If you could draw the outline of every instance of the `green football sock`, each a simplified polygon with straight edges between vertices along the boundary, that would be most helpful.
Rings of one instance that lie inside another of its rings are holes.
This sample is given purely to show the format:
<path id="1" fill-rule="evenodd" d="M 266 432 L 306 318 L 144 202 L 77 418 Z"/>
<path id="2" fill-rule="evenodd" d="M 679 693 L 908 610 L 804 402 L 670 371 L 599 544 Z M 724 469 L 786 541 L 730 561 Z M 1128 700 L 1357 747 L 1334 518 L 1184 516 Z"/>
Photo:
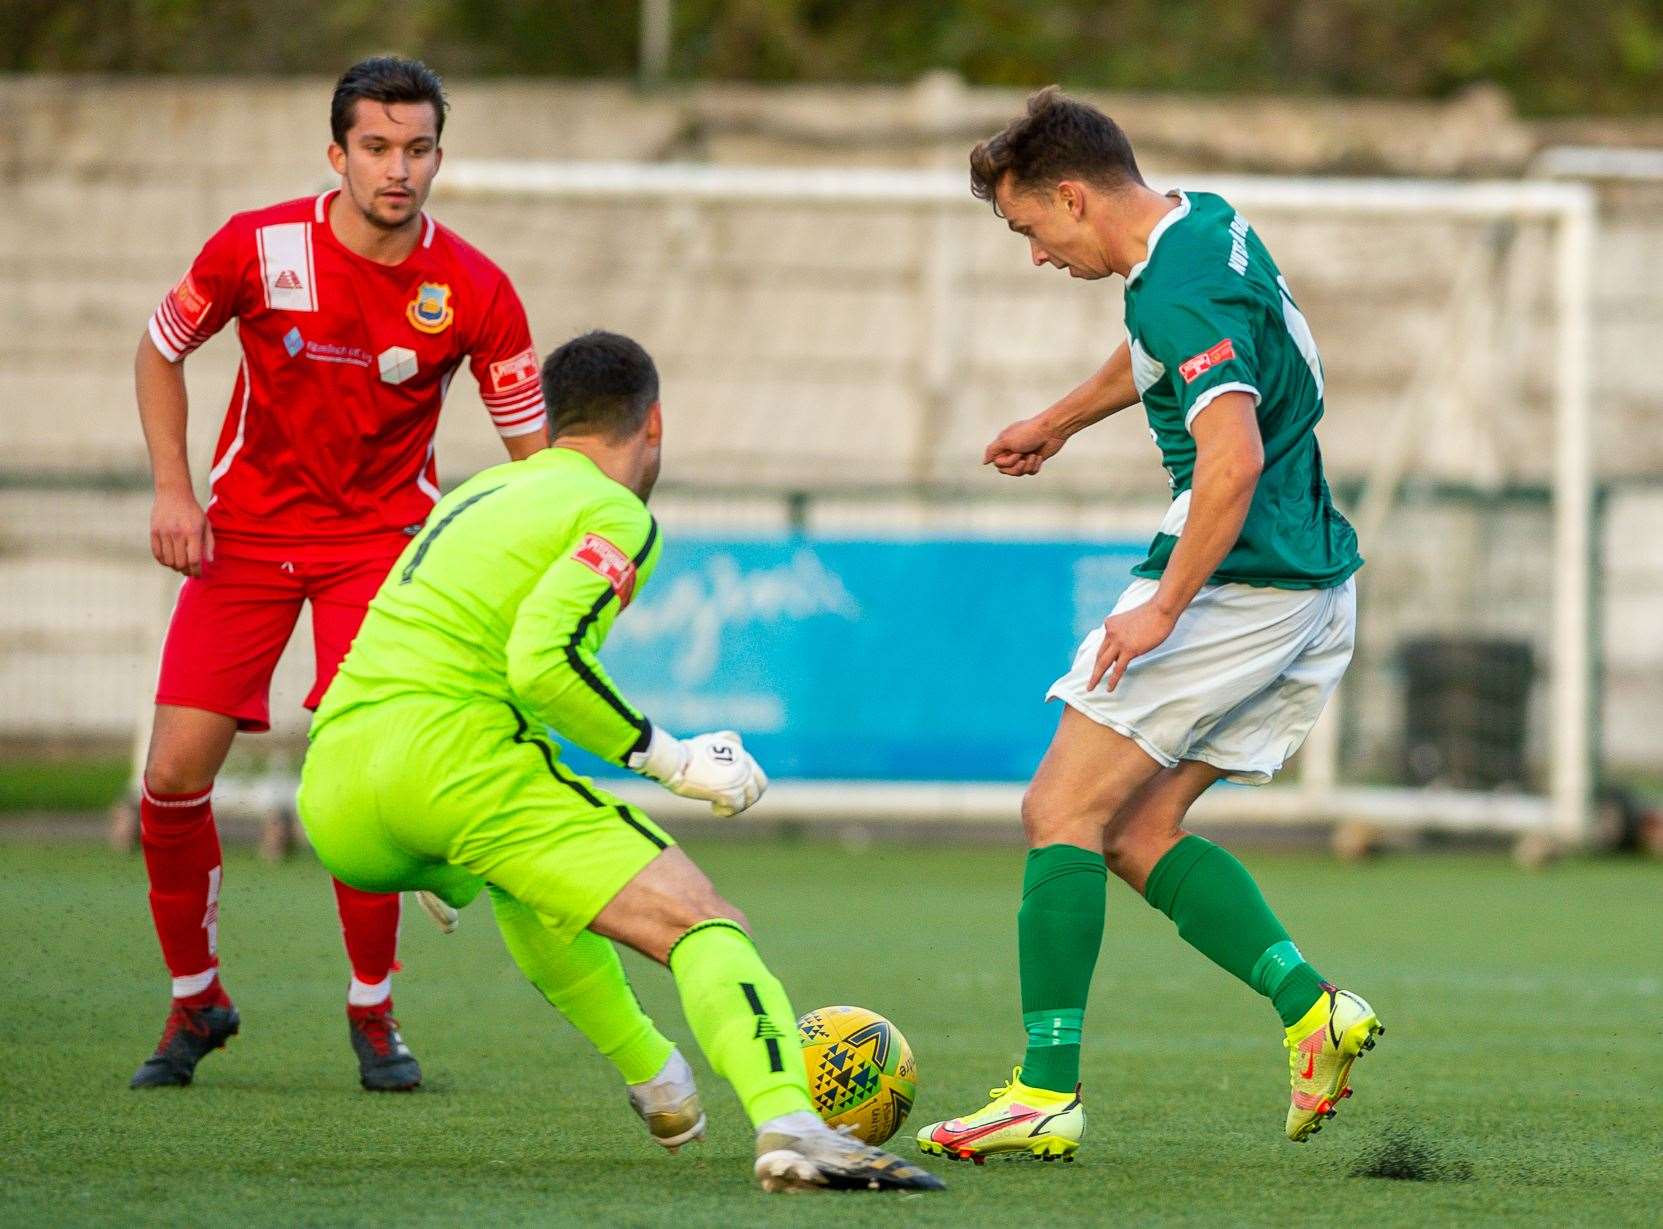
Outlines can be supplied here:
<path id="1" fill-rule="evenodd" d="M 1186 835 L 1155 864 L 1145 885 L 1145 900 L 1173 920 L 1182 938 L 1215 963 L 1271 1000 L 1286 1027 L 1295 1024 L 1324 993 L 1324 979 L 1301 955 L 1246 868 L 1226 850 L 1196 835 Z"/>
<path id="2" fill-rule="evenodd" d="M 765 967 L 750 937 L 738 924 L 726 919 L 710 919 L 687 930 L 671 948 L 667 962 L 678 987 L 686 1019 L 713 1069 L 732 1085 L 754 1126 L 795 1111 L 813 1112 L 794 1014 L 782 985 Z"/>
<path id="3" fill-rule="evenodd" d="M 1017 916 L 1022 1013 L 1028 1039 L 1021 1074 L 1023 1084 L 1070 1094 L 1078 1084 L 1084 1011 L 1103 934 L 1106 902 L 1106 866 L 1103 854 L 1063 843 L 1029 850 L 1025 866 L 1022 903 Z"/>
<path id="4" fill-rule="evenodd" d="M 558 937 L 531 907 L 493 885 L 489 890 L 496 919 L 509 952 L 522 971 L 547 1000 L 596 1046 L 629 1084 L 644 1083 L 660 1071 L 674 1048 L 644 1013 L 628 981 L 615 948 L 607 939 L 586 930 L 569 942 Z"/>

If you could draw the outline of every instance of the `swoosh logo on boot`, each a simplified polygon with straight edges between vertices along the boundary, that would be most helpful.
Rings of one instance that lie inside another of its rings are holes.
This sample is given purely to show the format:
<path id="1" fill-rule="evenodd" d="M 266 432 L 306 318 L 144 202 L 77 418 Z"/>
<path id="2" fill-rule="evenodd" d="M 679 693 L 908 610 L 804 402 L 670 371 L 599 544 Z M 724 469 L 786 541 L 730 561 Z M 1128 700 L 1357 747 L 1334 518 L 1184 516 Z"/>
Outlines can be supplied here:
<path id="1" fill-rule="evenodd" d="M 944 1144 L 968 1144 L 1011 1126 L 1033 1121 L 1041 1116 L 1038 1110 L 1027 1110 L 1022 1113 L 1009 1115 L 999 1120 L 960 1130 L 954 1130 L 943 1124 L 932 1135 L 933 1142 Z"/>

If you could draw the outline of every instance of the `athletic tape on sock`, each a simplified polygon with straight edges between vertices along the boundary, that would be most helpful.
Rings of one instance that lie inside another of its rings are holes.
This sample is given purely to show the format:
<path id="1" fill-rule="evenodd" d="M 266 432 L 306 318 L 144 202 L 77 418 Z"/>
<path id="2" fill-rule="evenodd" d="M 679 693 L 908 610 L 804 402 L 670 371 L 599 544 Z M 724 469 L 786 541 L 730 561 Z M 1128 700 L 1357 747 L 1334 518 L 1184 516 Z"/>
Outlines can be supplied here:
<path id="1" fill-rule="evenodd" d="M 197 974 L 172 978 L 172 997 L 177 998 L 186 998 L 202 993 L 211 985 L 217 976 L 217 967 L 212 967 Z"/>
<path id="2" fill-rule="evenodd" d="M 1050 1010 L 1023 1013 L 1023 1020 L 1029 1047 L 1081 1046 L 1083 1031 L 1083 1009 L 1054 1009 Z"/>
<path id="3" fill-rule="evenodd" d="M 1304 963 L 1304 958 L 1297 947 L 1290 939 L 1271 945 L 1258 959 L 1252 969 L 1250 982 L 1259 993 L 1267 997 L 1272 997 L 1285 979 Z"/>
<path id="4" fill-rule="evenodd" d="M 390 975 L 374 983 L 366 983 L 354 975 L 350 981 L 347 1001 L 350 1007 L 370 1007 L 377 1006 L 387 1001 L 391 996 L 391 979 Z"/>

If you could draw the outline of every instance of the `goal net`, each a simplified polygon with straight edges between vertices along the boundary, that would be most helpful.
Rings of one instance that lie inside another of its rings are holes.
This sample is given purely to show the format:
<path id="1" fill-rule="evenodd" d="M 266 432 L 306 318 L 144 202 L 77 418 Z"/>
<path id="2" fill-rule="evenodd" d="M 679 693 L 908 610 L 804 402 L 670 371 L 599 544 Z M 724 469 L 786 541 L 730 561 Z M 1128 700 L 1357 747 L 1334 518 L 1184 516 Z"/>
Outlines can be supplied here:
<path id="1" fill-rule="evenodd" d="M 668 428 L 665 478 L 654 507 L 680 554 L 614 633 L 607 664 L 673 730 L 695 721 L 757 729 L 776 785 L 764 810 L 772 818 L 1009 820 L 1055 718 L 1040 701 L 1083 630 L 1100 620 L 1161 515 L 1165 481 L 1136 407 L 1078 437 L 1036 480 L 1002 480 L 980 465 L 982 447 L 1003 424 L 1041 409 L 1097 366 L 1123 336 L 1120 281 L 1081 283 L 1028 265 L 1026 250 L 952 172 L 460 161 L 447 163 L 432 208 L 513 275 L 543 347 L 593 326 L 637 336 L 660 363 Z M 1331 482 L 1363 541 L 1359 651 L 1339 697 L 1278 785 L 1211 790 L 1197 814 L 1219 822 L 1345 822 L 1541 834 L 1573 843 L 1587 832 L 1591 786 L 1589 283 L 1596 223 L 1591 193 L 1577 184 L 1180 177 L 1180 187 L 1222 192 L 1263 235 L 1312 325 L 1324 358 L 1328 414 L 1319 433 Z M 465 408 L 449 407 L 438 447 L 449 482 L 496 458 Z"/>

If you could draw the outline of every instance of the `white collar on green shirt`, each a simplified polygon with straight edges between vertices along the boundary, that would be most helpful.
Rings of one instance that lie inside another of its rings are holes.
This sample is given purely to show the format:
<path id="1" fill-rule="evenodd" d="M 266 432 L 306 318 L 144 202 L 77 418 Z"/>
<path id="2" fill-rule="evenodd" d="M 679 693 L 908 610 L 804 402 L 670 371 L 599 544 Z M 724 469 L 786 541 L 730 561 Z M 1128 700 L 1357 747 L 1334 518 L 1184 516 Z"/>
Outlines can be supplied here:
<path id="1" fill-rule="evenodd" d="M 1173 189 L 1165 195 L 1176 195 L 1180 202 L 1178 206 L 1168 211 L 1156 224 L 1151 231 L 1147 241 L 1145 258 L 1130 269 L 1125 280 L 1128 287 L 1134 283 L 1148 264 L 1154 253 L 1159 240 L 1170 227 L 1187 216 L 1191 208 L 1191 203 L 1186 193 L 1178 189 Z"/>

